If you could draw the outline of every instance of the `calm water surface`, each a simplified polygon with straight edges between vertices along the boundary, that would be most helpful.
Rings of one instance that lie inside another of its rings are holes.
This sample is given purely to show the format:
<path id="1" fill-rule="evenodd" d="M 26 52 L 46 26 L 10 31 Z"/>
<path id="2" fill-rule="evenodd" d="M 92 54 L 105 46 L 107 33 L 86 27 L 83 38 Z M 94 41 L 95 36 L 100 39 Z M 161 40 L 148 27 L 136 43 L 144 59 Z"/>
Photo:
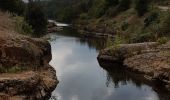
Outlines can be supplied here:
<path id="1" fill-rule="evenodd" d="M 51 39 L 50 41 L 52 48 L 52 52 L 53 58 L 51 62 L 50 63 L 56 70 L 58 79 L 60 82 L 53 93 L 52 96 L 51 100 L 165 100 L 163 99 L 158 99 L 160 98 L 160 94 L 159 94 L 153 90 L 153 88 L 148 85 L 145 84 L 140 82 L 136 82 L 122 71 L 121 70 L 117 70 L 107 71 L 100 67 L 100 66 L 96 58 L 98 54 L 99 50 L 97 49 L 104 48 L 101 46 L 106 44 L 105 43 L 104 39 L 97 39 L 93 38 L 85 39 L 80 38 L 76 35 L 72 36 L 67 35 L 66 33 L 71 34 L 73 34 L 73 32 L 66 31 L 66 32 L 57 33 L 50 35 Z"/>

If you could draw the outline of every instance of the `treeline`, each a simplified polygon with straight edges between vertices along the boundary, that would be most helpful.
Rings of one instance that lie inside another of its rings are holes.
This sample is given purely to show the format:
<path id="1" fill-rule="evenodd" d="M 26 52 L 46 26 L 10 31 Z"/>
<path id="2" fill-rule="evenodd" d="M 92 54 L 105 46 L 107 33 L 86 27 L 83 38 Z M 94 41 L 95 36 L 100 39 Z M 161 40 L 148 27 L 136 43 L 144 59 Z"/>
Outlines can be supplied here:
<path id="1" fill-rule="evenodd" d="M 47 18 L 45 14 L 45 10 L 44 10 L 42 2 L 39 0 L 29 0 L 29 2 L 27 3 L 25 3 L 21 0 L 0 0 L 0 10 L 4 12 L 8 12 L 12 13 L 13 16 L 22 16 L 24 19 L 24 21 L 20 21 L 22 22 L 18 24 L 23 24 L 19 26 L 22 26 L 23 30 L 27 32 L 25 33 L 32 32 L 34 34 L 44 34 L 46 32 Z M 19 18 L 18 21 L 20 20 Z"/>
<path id="2" fill-rule="evenodd" d="M 149 4 L 151 0 L 48 0 L 50 1 L 46 1 L 46 12 L 48 15 L 48 17 L 58 19 L 56 20 L 70 22 L 77 18 L 81 17 L 84 18 L 98 18 L 103 16 L 110 17 L 116 16 L 118 14 L 123 11 L 125 11 L 131 7 L 132 6 L 135 8 L 139 16 L 141 16 L 145 13 L 146 13 L 148 8 L 148 4 Z"/>
<path id="3" fill-rule="evenodd" d="M 83 27 L 83 29 L 93 31 L 98 30 L 102 33 L 104 32 L 108 32 L 109 34 L 113 34 L 118 36 L 118 41 L 122 40 L 126 42 L 124 43 L 132 42 L 136 42 L 155 41 L 160 40 L 158 41 L 166 40 L 167 37 L 170 37 L 170 28 L 167 26 L 170 26 L 170 16 L 169 11 L 163 11 L 157 6 L 162 5 L 167 5 L 170 3 L 169 0 L 49 0 L 44 2 L 46 6 L 45 6 L 48 17 L 60 21 L 72 23 L 79 24 L 80 27 Z"/>

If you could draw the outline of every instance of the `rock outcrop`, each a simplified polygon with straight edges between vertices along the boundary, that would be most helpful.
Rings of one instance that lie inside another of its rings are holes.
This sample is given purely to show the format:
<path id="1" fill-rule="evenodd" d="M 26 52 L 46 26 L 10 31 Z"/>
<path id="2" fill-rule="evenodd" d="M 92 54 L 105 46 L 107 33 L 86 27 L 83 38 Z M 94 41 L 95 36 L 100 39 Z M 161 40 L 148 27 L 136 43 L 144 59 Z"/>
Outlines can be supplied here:
<path id="1" fill-rule="evenodd" d="M 49 63 L 52 58 L 51 51 L 51 47 L 48 41 L 36 38 L 32 38 L 25 36 L 19 34 L 0 31 L 0 83 L 0 100 L 45 100 L 49 98 L 51 93 L 56 87 L 58 83 L 58 81 L 56 77 L 56 73 L 54 69 L 49 65 Z"/>
<path id="2" fill-rule="evenodd" d="M 126 68 L 126 69 L 136 73 L 140 74 L 146 79 L 150 81 L 157 82 L 159 82 L 164 85 L 166 89 L 170 90 L 170 42 L 169 42 L 165 44 L 159 44 L 155 42 L 148 42 L 150 43 L 146 43 L 128 44 L 122 44 L 118 46 L 114 47 L 111 47 L 101 51 L 98 57 L 98 60 L 101 62 L 110 62 L 115 63 L 119 62 L 123 64 Z"/>

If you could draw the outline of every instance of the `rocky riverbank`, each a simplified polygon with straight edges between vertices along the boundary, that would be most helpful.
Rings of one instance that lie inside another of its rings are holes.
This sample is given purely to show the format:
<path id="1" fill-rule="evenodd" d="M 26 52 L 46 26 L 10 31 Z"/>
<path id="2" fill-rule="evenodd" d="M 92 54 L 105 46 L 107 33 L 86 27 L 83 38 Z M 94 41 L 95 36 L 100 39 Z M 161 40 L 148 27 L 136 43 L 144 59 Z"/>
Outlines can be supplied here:
<path id="1" fill-rule="evenodd" d="M 58 83 L 58 81 L 56 77 L 56 73 L 54 69 L 49 65 L 49 63 L 52 58 L 51 51 L 51 47 L 48 41 L 43 40 L 38 38 L 32 38 L 18 34 L 14 32 L 5 30 L 1 29 L 3 30 L 0 30 L 0 99 L 3 100 L 42 100 L 46 99 L 45 100 L 49 98 L 51 93 L 56 87 Z"/>
<path id="2" fill-rule="evenodd" d="M 170 42 L 169 42 L 165 44 L 161 44 L 154 42 L 147 42 L 149 43 L 145 43 L 127 44 L 122 44 L 117 46 L 111 47 L 105 49 L 100 52 L 98 58 L 99 62 L 115 63 L 119 63 L 123 64 L 126 68 L 128 70 L 132 72 L 134 72 L 141 75 L 147 80 L 151 81 L 155 83 L 159 82 L 159 83 L 163 84 L 163 85 L 166 89 L 170 90 L 170 49 Z"/>

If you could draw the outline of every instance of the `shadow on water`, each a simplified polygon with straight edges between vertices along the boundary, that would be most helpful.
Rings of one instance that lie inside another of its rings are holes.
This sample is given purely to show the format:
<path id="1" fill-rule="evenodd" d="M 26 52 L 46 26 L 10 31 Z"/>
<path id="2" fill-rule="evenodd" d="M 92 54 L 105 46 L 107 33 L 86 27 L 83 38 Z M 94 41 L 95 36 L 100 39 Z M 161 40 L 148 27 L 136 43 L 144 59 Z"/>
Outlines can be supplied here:
<path id="1" fill-rule="evenodd" d="M 157 92 L 159 99 L 160 100 L 169 100 L 170 98 L 170 91 L 166 90 L 163 85 L 160 85 L 162 84 L 156 82 L 152 82 L 148 80 L 145 79 L 142 75 L 132 72 L 128 71 L 128 69 L 126 69 L 126 67 L 119 63 L 110 63 L 112 62 L 108 63 L 109 62 L 105 63 L 100 61 L 98 61 L 100 66 L 105 70 L 106 70 L 107 74 L 107 76 L 106 85 L 109 86 L 109 84 L 113 83 L 115 88 L 119 88 L 120 83 L 124 85 L 127 85 L 129 81 L 133 82 L 136 86 L 136 87 L 141 88 L 142 85 L 147 85 L 151 87 L 152 87 L 152 89 L 156 92 Z"/>

